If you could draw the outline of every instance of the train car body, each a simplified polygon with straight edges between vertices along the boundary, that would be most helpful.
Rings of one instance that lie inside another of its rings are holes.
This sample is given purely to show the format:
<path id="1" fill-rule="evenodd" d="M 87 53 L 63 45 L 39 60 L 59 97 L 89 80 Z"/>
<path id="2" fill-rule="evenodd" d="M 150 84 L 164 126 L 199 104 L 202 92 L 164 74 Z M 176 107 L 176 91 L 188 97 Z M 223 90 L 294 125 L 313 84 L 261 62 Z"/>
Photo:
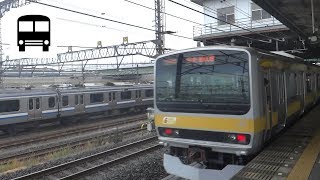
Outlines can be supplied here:
<path id="1" fill-rule="evenodd" d="M 0 92 L 0 130 L 10 131 L 17 125 L 30 124 L 52 120 L 54 121 L 58 119 L 64 122 L 72 122 L 78 118 L 84 118 L 93 115 L 117 115 L 124 111 L 135 110 L 143 110 L 153 104 L 153 87 L 148 85 L 142 85 L 138 86 L 118 87 L 101 87 L 79 88 L 70 88 L 57 90 L 49 89 L 34 89 L 30 90 L 10 89 L 5 89 Z"/>
<path id="2" fill-rule="evenodd" d="M 245 163 L 244 159 L 260 151 L 265 144 L 269 140 L 297 117 L 310 108 L 318 101 L 320 94 L 320 67 L 306 63 L 301 59 L 294 59 L 245 47 L 213 46 L 183 50 L 160 56 L 156 59 L 155 74 L 155 124 L 159 139 L 168 149 L 164 156 L 164 166 L 168 172 L 185 178 L 196 179 L 207 173 L 220 178 L 230 177 L 241 168 L 241 164 Z M 209 168 L 220 169 L 211 172 L 190 167 L 190 165 L 196 162 L 201 162 Z"/>

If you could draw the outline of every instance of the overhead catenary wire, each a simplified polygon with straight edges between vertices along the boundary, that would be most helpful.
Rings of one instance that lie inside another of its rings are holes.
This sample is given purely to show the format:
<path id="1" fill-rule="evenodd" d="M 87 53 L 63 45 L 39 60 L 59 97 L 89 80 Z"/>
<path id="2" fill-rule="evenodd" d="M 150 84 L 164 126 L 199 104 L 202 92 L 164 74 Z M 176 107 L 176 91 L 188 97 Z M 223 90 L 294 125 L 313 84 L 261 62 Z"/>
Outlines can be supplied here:
<path id="1" fill-rule="evenodd" d="M 218 18 L 208 14 L 195 9 L 185 5 L 172 0 L 167 0 L 173 3 L 186 8 L 199 13 L 212 18 L 225 23 L 239 28 L 246 31 L 251 32 L 251 33 L 259 35 L 269 39 L 272 39 L 276 41 L 283 41 L 279 39 L 278 39 L 265 35 L 250 30 L 242 27 L 238 25 L 231 23 L 230 22 L 219 19 Z"/>
<path id="2" fill-rule="evenodd" d="M 58 9 L 71 12 L 82 15 L 91 17 L 108 21 L 120 24 L 137 28 L 145 30 L 150 31 L 156 32 L 156 30 L 149 28 L 137 25 L 124 22 L 111 19 L 102 17 L 95 15 L 90 14 L 78 11 L 70 9 L 57 6 L 40 2 L 36 1 L 32 1 L 30 2 L 35 3 L 46 6 Z M 193 38 L 188 37 L 180 35 L 174 34 L 169 34 L 167 35 L 179 37 L 181 38 L 193 40 Z"/>
<path id="3" fill-rule="evenodd" d="M 56 18 L 60 20 L 72 22 L 86 25 L 98 27 L 103 28 L 114 30 L 118 31 L 127 32 L 127 31 L 119 29 L 108 27 L 104 25 L 101 25 L 90 23 L 80 21 L 68 19 L 62 18 Z"/>
<path id="4" fill-rule="evenodd" d="M 176 18 L 189 22 L 203 26 L 223 32 L 225 33 L 226 31 L 216 28 L 209 26 L 204 25 L 200 23 L 187 19 L 168 13 L 164 12 L 163 12 L 161 13 L 165 13 L 165 14 L 173 17 Z M 229 35 L 230 34 L 240 37 L 255 41 L 267 43 L 269 43 L 269 41 L 266 41 L 262 40 L 249 37 L 243 35 L 239 35 L 234 33 L 230 33 L 229 31 Z M 139 6 L 152 10 L 156 10 L 155 9 L 138 3 L 130 1 L 131 0 L 123 0 L 125 1 L 136 5 Z M 218 40 L 217 42 L 219 42 Z M 224 44 L 223 42 L 222 44 Z"/>

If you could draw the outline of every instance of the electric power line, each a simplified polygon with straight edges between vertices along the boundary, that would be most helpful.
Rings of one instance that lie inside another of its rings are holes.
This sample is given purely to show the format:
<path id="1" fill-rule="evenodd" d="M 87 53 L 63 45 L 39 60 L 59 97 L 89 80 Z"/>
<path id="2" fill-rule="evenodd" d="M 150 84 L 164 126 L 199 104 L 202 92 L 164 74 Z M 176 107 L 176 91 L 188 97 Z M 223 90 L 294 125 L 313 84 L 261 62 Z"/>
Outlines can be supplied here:
<path id="1" fill-rule="evenodd" d="M 157 32 L 153 29 L 152 29 L 145 27 L 128 23 L 120 21 L 114 20 L 107 18 L 102 17 L 90 14 L 78 11 L 65 8 L 53 5 L 40 2 L 36 1 L 32 3 L 35 3 L 46 6 L 62 10 L 72 12 L 74 13 L 83 15 L 91 17 L 108 21 L 120 24 L 137 28 L 150 31 Z M 178 37 L 182 38 L 189 39 L 193 40 L 193 38 L 188 37 L 180 35 L 174 34 L 167 34 L 169 35 Z"/>
<path id="2" fill-rule="evenodd" d="M 119 29 L 108 27 L 104 25 L 101 25 L 89 23 L 75 20 L 68 19 L 62 18 L 56 18 L 64 21 L 67 21 L 81 24 L 86 25 L 94 26 L 97 27 L 109 29 L 118 31 L 127 32 L 127 31 Z"/>

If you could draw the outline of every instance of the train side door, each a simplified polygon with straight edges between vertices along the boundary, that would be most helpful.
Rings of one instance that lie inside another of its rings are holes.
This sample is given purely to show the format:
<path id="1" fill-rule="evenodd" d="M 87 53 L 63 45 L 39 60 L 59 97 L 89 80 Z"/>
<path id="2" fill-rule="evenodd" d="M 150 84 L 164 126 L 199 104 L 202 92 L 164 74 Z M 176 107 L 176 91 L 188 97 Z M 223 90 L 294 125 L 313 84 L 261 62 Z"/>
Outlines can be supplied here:
<path id="1" fill-rule="evenodd" d="M 266 123 L 266 129 L 270 130 L 269 131 L 265 137 L 267 141 L 271 136 L 272 124 L 272 100 L 271 85 L 270 70 L 266 71 L 268 72 L 264 72 L 263 78 L 264 90 L 264 97 L 265 105 Z"/>
<path id="2" fill-rule="evenodd" d="M 84 95 L 82 94 L 78 94 L 77 96 L 76 94 L 74 98 L 75 102 L 75 109 L 76 113 L 80 113 L 85 112 L 84 97 Z"/>
<path id="3" fill-rule="evenodd" d="M 278 128 L 282 129 L 285 126 L 286 122 L 286 114 L 287 110 L 286 101 L 286 86 L 285 73 L 279 71 L 277 79 L 278 93 L 278 124 L 280 127 Z"/>
<path id="4" fill-rule="evenodd" d="M 28 116 L 30 120 L 32 120 L 41 119 L 42 117 L 41 102 L 41 98 L 37 97 L 38 98 L 34 97 L 30 97 L 32 98 L 29 98 L 28 103 Z"/>

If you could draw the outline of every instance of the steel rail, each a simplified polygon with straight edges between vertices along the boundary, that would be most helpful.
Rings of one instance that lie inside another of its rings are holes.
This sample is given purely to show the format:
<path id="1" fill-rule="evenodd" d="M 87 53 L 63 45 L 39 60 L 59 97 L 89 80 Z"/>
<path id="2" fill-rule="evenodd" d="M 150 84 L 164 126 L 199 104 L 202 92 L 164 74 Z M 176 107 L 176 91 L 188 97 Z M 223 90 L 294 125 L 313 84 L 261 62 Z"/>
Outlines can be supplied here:
<path id="1" fill-rule="evenodd" d="M 156 142 L 157 136 L 154 136 L 134 142 L 111 149 L 101 152 L 85 157 L 78 159 L 65 163 L 55 166 L 44 169 L 39 171 L 24 175 L 19 177 L 13 178 L 13 180 L 24 179 L 33 179 L 41 177 L 42 178 L 47 176 L 58 172 L 63 171 L 71 167 L 76 167 L 80 164 L 84 164 L 86 162 L 98 159 L 101 157 L 105 157 L 110 154 L 116 153 L 116 152 L 135 147 L 136 146 L 141 147 L 141 144 L 145 143 L 147 144 Z M 160 146 L 156 143 L 148 147 L 129 154 L 122 157 L 118 158 L 108 161 L 96 166 L 80 171 L 66 176 L 58 179 L 72 179 L 83 175 L 88 173 L 92 173 L 92 171 L 96 171 L 98 169 L 103 168 L 107 166 L 115 163 L 127 158 L 132 157 L 153 149 Z"/>

